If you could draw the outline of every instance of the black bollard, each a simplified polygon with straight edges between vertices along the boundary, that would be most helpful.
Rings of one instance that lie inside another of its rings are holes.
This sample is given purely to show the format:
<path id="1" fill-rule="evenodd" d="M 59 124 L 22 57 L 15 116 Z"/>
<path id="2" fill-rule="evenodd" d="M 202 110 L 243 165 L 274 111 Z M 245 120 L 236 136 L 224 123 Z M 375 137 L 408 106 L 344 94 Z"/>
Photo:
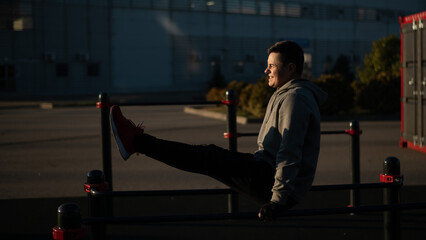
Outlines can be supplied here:
<path id="1" fill-rule="evenodd" d="M 58 207 L 57 220 L 58 225 L 53 228 L 53 239 L 58 240 L 76 240 L 84 238 L 86 233 L 86 229 L 82 225 L 81 215 L 80 212 L 80 208 L 77 204 L 73 203 L 64 203 Z"/>
<path id="2" fill-rule="evenodd" d="M 87 184 L 94 185 L 101 184 L 105 184 L 105 177 L 104 173 L 100 170 L 91 170 L 87 175 Z"/>
<path id="3" fill-rule="evenodd" d="M 400 162 L 398 158 L 394 157 L 388 157 L 384 160 L 383 167 L 383 174 L 380 175 L 380 181 L 387 183 L 400 183 L 399 187 L 388 187 L 384 189 L 384 204 L 400 204 L 400 198 L 399 193 L 403 182 L 403 178 L 400 172 Z M 400 214 L 399 210 L 384 211 L 384 240 L 397 240 L 401 239 L 400 224 Z"/>
<path id="4" fill-rule="evenodd" d="M 87 182 L 84 187 L 86 192 L 88 192 L 89 206 L 89 217 L 103 217 L 107 215 L 107 208 L 106 199 L 102 197 L 96 197 L 89 193 L 91 190 L 104 191 L 108 191 L 109 187 L 107 182 L 105 182 L 105 176 L 103 172 L 99 170 L 91 170 L 87 175 Z M 99 224 L 94 224 L 89 227 L 89 231 L 90 239 L 97 240 L 106 239 L 106 228 L 105 224 Z"/>

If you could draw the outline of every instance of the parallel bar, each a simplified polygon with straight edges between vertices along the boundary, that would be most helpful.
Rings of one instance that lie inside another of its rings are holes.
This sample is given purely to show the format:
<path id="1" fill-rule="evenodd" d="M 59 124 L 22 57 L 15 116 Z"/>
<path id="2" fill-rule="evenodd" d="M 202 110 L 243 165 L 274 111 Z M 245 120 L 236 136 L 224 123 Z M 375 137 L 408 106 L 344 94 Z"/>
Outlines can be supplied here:
<path id="1" fill-rule="evenodd" d="M 171 105 L 220 105 L 224 104 L 220 101 L 190 101 L 186 102 L 118 102 L 112 103 L 113 105 L 126 106 L 152 106 Z"/>
<path id="2" fill-rule="evenodd" d="M 92 189 L 90 194 L 95 197 L 111 197 L 142 196 L 168 196 L 172 195 L 174 196 L 197 195 L 204 195 L 227 194 L 231 194 L 236 192 L 231 189 L 205 189 L 183 190 L 165 190 L 143 191 L 99 191 Z M 401 183 L 366 183 L 362 184 L 350 184 L 328 185 L 319 185 L 311 187 L 310 191 L 322 191 L 339 190 L 362 189 L 387 188 L 401 187 Z"/>
<path id="3" fill-rule="evenodd" d="M 243 137 L 250 136 L 256 136 L 257 138 L 258 134 L 259 133 L 239 133 L 239 136 Z"/>
<path id="4" fill-rule="evenodd" d="M 321 131 L 321 134 L 347 134 L 347 131 L 345 130 L 333 130 L 329 131 Z"/>
<path id="5" fill-rule="evenodd" d="M 193 221 L 210 221 L 217 220 L 240 219 L 257 219 L 257 212 L 250 213 L 234 213 L 212 214 L 187 215 L 155 216 L 120 217 L 89 218 L 86 218 L 82 220 L 84 224 L 89 225 L 102 223 L 107 224 L 129 224 L 152 223 L 170 222 Z M 382 205 L 369 205 L 353 207 L 337 208 L 312 209 L 290 210 L 284 213 L 281 217 L 313 216 L 323 215 L 344 214 L 358 212 L 376 212 L 394 210 L 403 210 L 426 209 L 426 202 L 419 202 L 417 203 L 396 204 Z"/>
<path id="6" fill-rule="evenodd" d="M 349 133 L 345 130 L 335 130 L 331 131 L 321 131 L 322 136 L 323 135 L 340 134 L 347 134 Z M 239 136 L 243 137 L 258 136 L 258 133 L 238 133 Z"/>
<path id="7" fill-rule="evenodd" d="M 108 197 L 112 196 L 117 197 L 140 196 L 176 196 L 199 195 L 208 195 L 225 194 L 230 194 L 236 192 L 231 189 L 206 189 L 184 190 L 165 190 L 143 191 L 98 191 L 92 189 L 90 193 L 92 196 L 99 197 Z"/>
<path id="8" fill-rule="evenodd" d="M 311 191 L 318 191 L 337 190 L 341 190 L 362 189 L 367 189 L 386 188 L 390 188 L 401 187 L 402 183 L 365 183 L 361 184 L 349 184 L 329 185 L 322 185 L 312 186 L 310 190 Z"/>

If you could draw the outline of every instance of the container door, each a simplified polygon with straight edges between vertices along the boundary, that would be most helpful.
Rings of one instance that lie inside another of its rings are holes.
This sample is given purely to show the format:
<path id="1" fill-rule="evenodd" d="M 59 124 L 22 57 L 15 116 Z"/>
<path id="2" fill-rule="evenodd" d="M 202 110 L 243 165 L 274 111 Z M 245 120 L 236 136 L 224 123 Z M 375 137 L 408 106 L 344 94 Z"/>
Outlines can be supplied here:
<path id="1" fill-rule="evenodd" d="M 411 24 L 406 24 L 402 26 L 403 56 L 403 99 L 402 97 L 403 105 L 403 138 L 408 141 L 413 141 L 416 134 L 416 118 L 415 114 L 416 110 L 416 99 L 414 95 L 415 94 L 416 72 L 416 40 L 415 34 L 416 32 Z"/>

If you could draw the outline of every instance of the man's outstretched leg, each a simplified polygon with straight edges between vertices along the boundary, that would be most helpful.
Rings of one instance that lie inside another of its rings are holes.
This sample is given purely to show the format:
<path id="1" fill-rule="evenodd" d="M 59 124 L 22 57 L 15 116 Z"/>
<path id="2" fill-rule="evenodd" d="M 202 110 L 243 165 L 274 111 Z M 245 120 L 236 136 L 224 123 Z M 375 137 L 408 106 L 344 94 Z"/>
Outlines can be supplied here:
<path id="1" fill-rule="evenodd" d="M 127 159 L 133 154 L 137 152 L 167 164 L 173 167 L 186 171 L 203 174 L 214 178 L 220 181 L 238 191 L 248 195 L 261 204 L 268 202 L 271 196 L 271 190 L 274 180 L 274 170 L 270 165 L 263 161 L 258 161 L 254 160 L 253 154 L 245 153 L 232 152 L 214 145 L 192 145 L 159 139 L 144 133 L 143 127 L 137 126 L 131 121 L 125 118 L 122 114 L 119 106 L 113 106 L 111 110 L 111 125 L 120 153 L 124 159 Z"/>

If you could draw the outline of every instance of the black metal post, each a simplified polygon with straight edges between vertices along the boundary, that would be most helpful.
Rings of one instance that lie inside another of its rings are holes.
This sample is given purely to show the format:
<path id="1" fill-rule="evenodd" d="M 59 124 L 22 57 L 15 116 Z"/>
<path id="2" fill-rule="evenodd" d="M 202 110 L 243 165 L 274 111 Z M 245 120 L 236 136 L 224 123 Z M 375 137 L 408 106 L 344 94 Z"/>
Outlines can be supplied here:
<path id="1" fill-rule="evenodd" d="M 238 213 L 239 211 L 239 197 L 237 193 L 231 193 L 229 194 L 228 195 L 228 213 Z"/>
<path id="2" fill-rule="evenodd" d="M 106 211 L 107 206 L 106 202 L 106 198 L 93 196 L 89 193 L 91 189 L 95 189 L 99 191 L 104 191 L 108 190 L 108 185 L 105 181 L 105 176 L 103 172 L 99 170 L 91 170 L 87 175 L 87 182 L 85 186 L 86 191 L 88 191 L 89 207 L 89 217 L 103 217 L 107 216 Z M 106 228 L 105 224 L 95 224 L 89 227 L 89 231 L 90 235 L 90 239 L 97 240 L 106 239 Z"/>
<path id="3" fill-rule="evenodd" d="M 103 169 L 105 175 L 105 179 L 109 184 L 109 190 L 112 190 L 113 181 L 112 180 L 112 174 L 111 151 L 111 145 L 110 124 L 109 120 L 110 116 L 110 105 L 109 98 L 108 94 L 104 93 L 99 93 L 99 101 L 97 107 L 101 109 L 101 129 L 102 147 Z"/>
<path id="4" fill-rule="evenodd" d="M 234 90 L 227 90 L 226 93 L 226 102 L 225 102 L 227 106 L 227 123 L 228 121 L 227 131 L 229 142 L 229 150 L 232 151 L 236 152 L 237 150 L 237 136 L 238 138 L 237 129 L 236 113 L 237 101 L 236 94 Z M 239 211 L 238 206 L 238 197 L 237 193 L 230 193 L 232 194 L 228 194 L 228 213 L 236 213 Z"/>
<path id="5" fill-rule="evenodd" d="M 53 239 L 58 240 L 76 240 L 84 238 L 86 233 L 86 229 L 82 225 L 82 220 L 80 211 L 80 207 L 74 203 L 64 203 L 58 207 L 57 218 L 57 226 L 53 228 Z"/>
<path id="6" fill-rule="evenodd" d="M 234 90 L 227 90 L 226 93 L 227 116 L 227 120 L 228 124 L 227 128 L 229 141 L 229 150 L 232 151 L 236 152 L 237 150 L 237 132 L 236 111 L 236 104 L 237 106 L 236 94 Z"/>
<path id="7" fill-rule="evenodd" d="M 400 212 L 401 211 L 397 210 L 384 211 L 384 240 L 397 240 L 401 239 L 400 224 Z M 381 176 L 381 181 L 389 183 L 402 183 L 402 177 L 400 171 L 400 162 L 398 158 L 394 157 L 388 157 L 384 160 L 383 167 L 383 173 Z M 384 204 L 400 204 L 400 197 L 399 195 L 400 191 L 400 187 L 389 187 L 384 189 Z"/>
<path id="8" fill-rule="evenodd" d="M 360 182 L 360 136 L 361 130 L 360 132 L 359 122 L 356 120 L 352 120 L 350 123 L 350 128 L 349 133 L 351 136 L 351 152 L 352 174 L 352 184 L 359 184 Z M 350 205 L 353 206 L 358 206 L 360 203 L 360 192 L 358 189 L 354 189 L 350 191 Z"/>

